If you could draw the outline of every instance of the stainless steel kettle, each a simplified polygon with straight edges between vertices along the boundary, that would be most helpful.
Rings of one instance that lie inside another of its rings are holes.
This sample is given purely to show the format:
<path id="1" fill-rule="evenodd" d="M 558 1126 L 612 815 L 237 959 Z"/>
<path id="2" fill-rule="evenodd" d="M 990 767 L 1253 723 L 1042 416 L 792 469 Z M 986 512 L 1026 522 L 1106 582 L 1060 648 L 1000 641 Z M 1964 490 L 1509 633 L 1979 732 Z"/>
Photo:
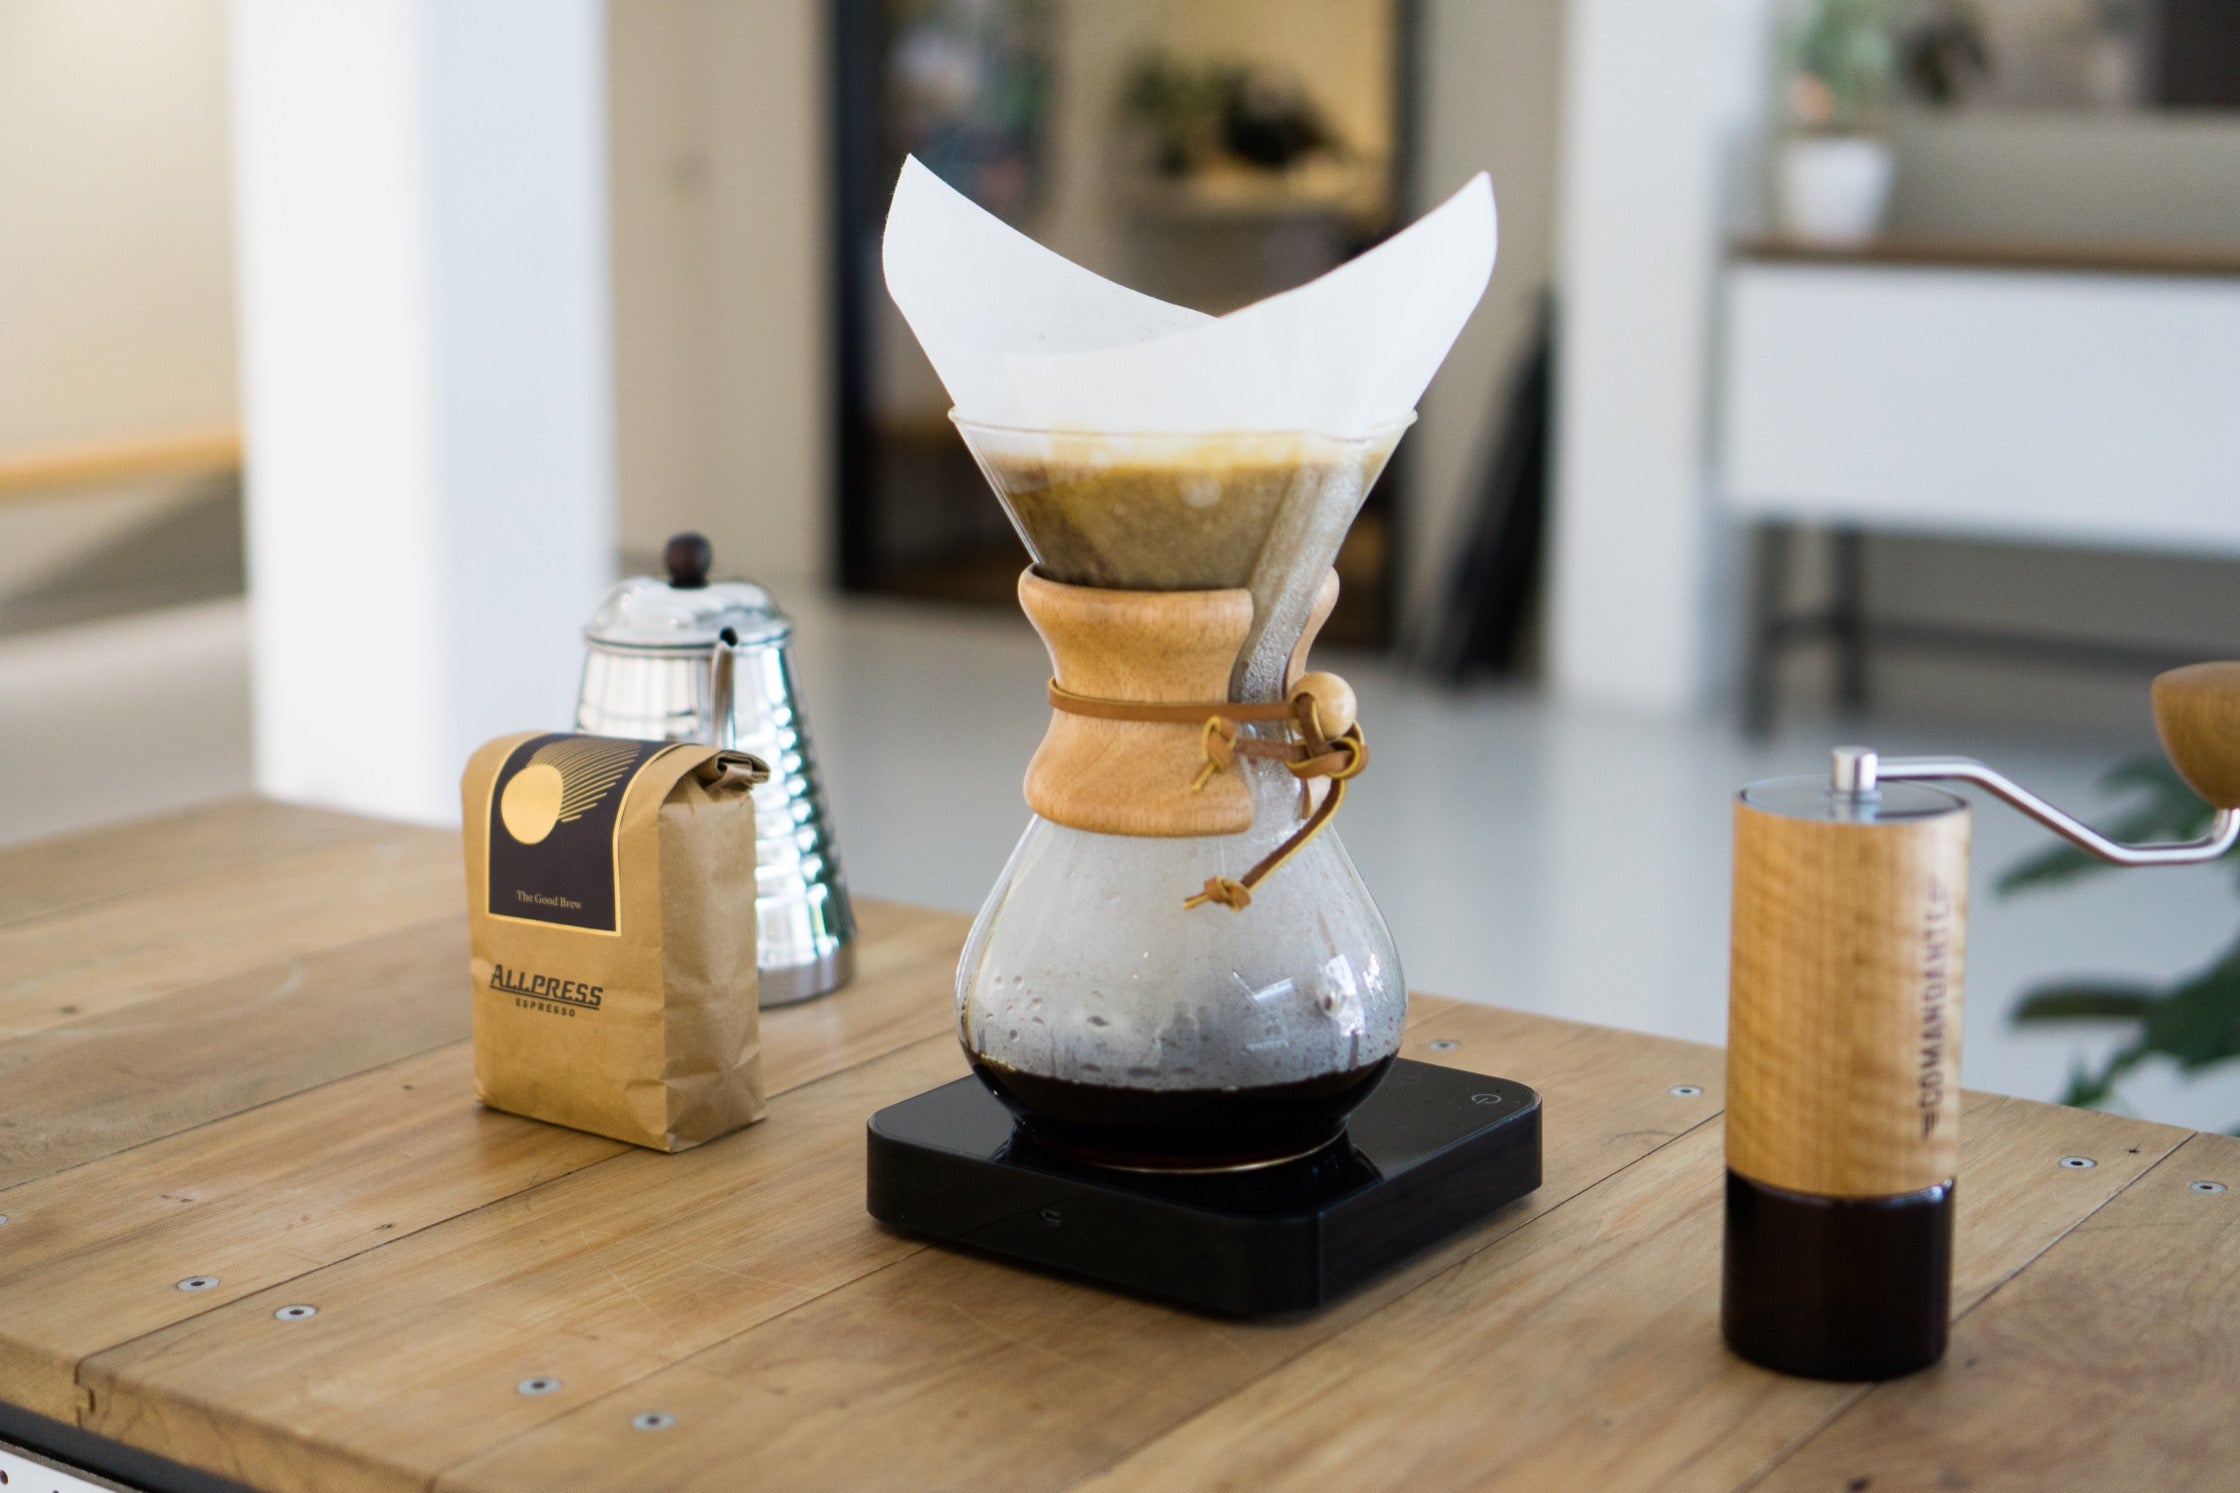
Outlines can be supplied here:
<path id="1" fill-rule="evenodd" d="M 769 765 L 770 779 L 753 790 L 757 839 L 757 916 L 761 1003 L 766 1008 L 805 1000 L 843 986 L 853 973 L 854 922 L 787 656 L 792 624 L 762 587 L 743 581 L 709 583 L 712 548 L 698 533 L 671 538 L 663 555 L 668 578 L 636 577 L 613 586 L 585 630 L 587 653 L 576 716 L 577 730 L 614 737 L 701 742 L 751 753 Z"/>

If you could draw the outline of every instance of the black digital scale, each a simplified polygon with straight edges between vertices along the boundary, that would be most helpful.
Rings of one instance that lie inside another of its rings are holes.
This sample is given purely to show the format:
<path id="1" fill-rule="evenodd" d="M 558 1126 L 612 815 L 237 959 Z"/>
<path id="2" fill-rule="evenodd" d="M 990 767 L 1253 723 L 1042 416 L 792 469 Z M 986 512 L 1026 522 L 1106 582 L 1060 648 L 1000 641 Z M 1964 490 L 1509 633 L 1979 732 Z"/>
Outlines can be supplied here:
<path id="1" fill-rule="evenodd" d="M 868 1125 L 867 1208 L 876 1219 L 900 1231 L 1211 1312 L 1244 1318 L 1320 1307 L 1534 1190 L 1541 1181 L 1541 1105 L 1534 1090 L 1510 1081 L 1402 1059 L 1350 1118 L 1345 1136 L 1311 1156 L 1260 1169 L 1206 1174 L 1162 1174 L 1101 1168 L 1066 1160 L 1016 1130 L 1011 1112 L 975 1077 L 964 1078 L 877 1112 Z"/>

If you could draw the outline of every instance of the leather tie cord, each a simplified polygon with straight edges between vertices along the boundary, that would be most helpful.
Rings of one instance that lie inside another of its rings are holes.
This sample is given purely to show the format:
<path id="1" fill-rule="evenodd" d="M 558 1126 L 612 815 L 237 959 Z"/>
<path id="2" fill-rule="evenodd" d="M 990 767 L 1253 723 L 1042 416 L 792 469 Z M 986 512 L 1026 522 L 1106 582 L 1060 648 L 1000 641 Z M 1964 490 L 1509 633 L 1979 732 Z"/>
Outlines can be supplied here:
<path id="1" fill-rule="evenodd" d="M 1134 702 L 1083 696 L 1064 689 L 1053 679 L 1047 683 L 1047 695 L 1054 709 L 1091 718 L 1170 724 L 1201 724 L 1205 764 L 1191 786 L 1197 792 L 1219 771 L 1233 770 L 1239 756 L 1279 761 L 1304 785 L 1315 777 L 1329 780 L 1329 792 L 1295 832 L 1238 878 L 1210 877 L 1201 892 L 1185 900 L 1186 908 L 1217 902 L 1240 912 L 1250 905 L 1252 889 L 1290 859 L 1327 825 L 1343 803 L 1346 783 L 1367 767 L 1368 748 L 1357 724 L 1333 739 L 1323 732 L 1315 699 L 1303 690 L 1284 702 L 1252 703 Z M 1241 736 L 1240 723 L 1290 722 L 1299 740 L 1281 742 Z"/>

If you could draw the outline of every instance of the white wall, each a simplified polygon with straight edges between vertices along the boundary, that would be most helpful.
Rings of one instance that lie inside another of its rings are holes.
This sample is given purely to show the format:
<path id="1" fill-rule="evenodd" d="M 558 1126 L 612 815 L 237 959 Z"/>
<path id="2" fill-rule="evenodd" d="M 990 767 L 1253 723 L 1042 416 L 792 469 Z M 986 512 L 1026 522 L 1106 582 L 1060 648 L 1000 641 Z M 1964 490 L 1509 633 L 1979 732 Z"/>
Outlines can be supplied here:
<path id="1" fill-rule="evenodd" d="M 624 552 L 641 563 L 674 531 L 696 527 L 711 536 L 721 573 L 747 573 L 778 586 L 824 576 L 829 545 L 830 322 L 825 7 L 802 0 L 614 0 L 608 6 L 619 539 Z"/>
<path id="2" fill-rule="evenodd" d="M 223 80 L 225 33 L 221 0 L 0 0 L 0 340 L 0 450 L 230 424 L 235 417 L 234 324 Z"/>
<path id="3" fill-rule="evenodd" d="M 1755 174 L 1745 152 L 1766 98 L 1770 0 L 1569 0 L 1559 232 L 1562 298 L 1550 659 L 1552 684 L 1564 696 L 1645 709 L 1684 709 L 1713 692 L 1732 653 L 1733 534 L 1711 511 L 1707 466 L 1713 299 L 1717 265 Z"/>
<path id="4" fill-rule="evenodd" d="M 237 416 L 222 0 L 0 0 L 0 452 L 230 425 Z M 202 489 L 174 482 L 143 480 L 0 505 L 0 597 L 37 584 Z"/>
<path id="5" fill-rule="evenodd" d="M 612 570 L 613 528 L 603 17 L 595 0 L 331 0 L 238 0 L 233 11 L 233 97 L 259 788 L 274 795 L 426 821 L 456 819 L 458 774 L 474 745 L 504 730 L 567 724 L 581 657 L 578 630 Z"/>
<path id="6" fill-rule="evenodd" d="M 1894 232 L 1998 239 L 2231 246 L 2240 243 L 2240 115 L 2211 113 L 1970 110 L 1956 113 L 1900 115 L 1891 132 L 1898 165 L 1889 221 Z"/>

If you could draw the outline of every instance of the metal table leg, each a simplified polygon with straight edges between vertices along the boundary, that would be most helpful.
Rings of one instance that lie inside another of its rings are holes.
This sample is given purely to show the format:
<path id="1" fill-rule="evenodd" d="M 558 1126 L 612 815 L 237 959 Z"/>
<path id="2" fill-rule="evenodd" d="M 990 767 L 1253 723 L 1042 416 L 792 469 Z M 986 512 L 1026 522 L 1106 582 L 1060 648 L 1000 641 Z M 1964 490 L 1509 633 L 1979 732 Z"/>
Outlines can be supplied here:
<path id="1" fill-rule="evenodd" d="M 1856 527 L 1838 527 L 1829 534 L 1832 581 L 1829 624 L 1835 646 L 1836 697 L 1841 708 L 1854 713 L 1864 711 L 1869 704 L 1868 639 L 1865 593 L 1865 535 Z"/>
<path id="2" fill-rule="evenodd" d="M 1753 597 L 1746 644 L 1747 651 L 1740 726 L 1747 736 L 1762 738 L 1771 733 L 1777 707 L 1778 670 L 1785 631 L 1785 618 L 1794 527 L 1785 521 L 1760 522 L 1754 533 Z"/>

